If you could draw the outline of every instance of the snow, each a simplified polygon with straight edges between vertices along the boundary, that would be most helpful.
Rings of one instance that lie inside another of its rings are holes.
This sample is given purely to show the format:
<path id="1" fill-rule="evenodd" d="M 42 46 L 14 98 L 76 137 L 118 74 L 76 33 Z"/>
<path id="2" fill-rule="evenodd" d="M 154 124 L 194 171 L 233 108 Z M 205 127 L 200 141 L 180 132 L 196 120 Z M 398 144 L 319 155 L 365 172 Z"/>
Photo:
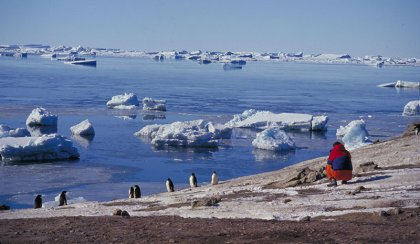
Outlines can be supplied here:
<path id="1" fill-rule="evenodd" d="M 296 148 L 295 143 L 286 133 L 278 128 L 269 128 L 259 133 L 257 133 L 256 138 L 252 141 L 252 145 L 257 148 L 260 149 L 276 151 L 284 151 L 291 150 Z"/>
<path id="2" fill-rule="evenodd" d="M 57 134 L 51 134 L 49 135 L 45 135 L 38 137 L 17 137 L 0 138 L 0 154 L 3 161 L 30 161 L 37 160 L 35 161 L 50 160 L 58 160 L 78 158 L 79 154 L 76 148 L 74 147 L 72 142 L 66 138 Z"/>
<path id="3" fill-rule="evenodd" d="M 89 121 L 90 120 L 86 119 L 78 124 L 71 127 L 70 128 L 71 131 L 73 135 L 94 135 L 95 133 L 94 129 L 92 125 Z"/>
<path id="4" fill-rule="evenodd" d="M 352 150 L 357 148 L 371 144 L 368 132 L 365 127 L 366 127 L 364 120 L 356 120 L 352 121 L 347 125 L 345 127 L 341 126 L 337 129 L 336 136 L 341 138 L 345 145 L 345 146 L 348 150 Z"/>
<path id="5" fill-rule="evenodd" d="M 403 115 L 404 116 L 413 116 L 420 115 L 420 100 L 415 100 L 407 103 L 404 108 Z"/>
<path id="6" fill-rule="evenodd" d="M 160 125 L 159 124 L 149 125 L 146 126 L 139 131 L 135 133 L 135 135 L 145 137 L 151 139 L 152 144 L 157 147 L 173 146 L 176 147 L 217 147 L 219 143 L 217 139 L 227 136 L 229 129 L 223 129 L 224 127 L 207 124 L 202 120 L 193 120 L 195 121 L 177 122 Z"/>
<path id="7" fill-rule="evenodd" d="M 28 130 L 23 128 L 17 128 L 15 129 L 3 124 L 0 124 L 0 138 L 7 137 L 23 137 L 30 136 L 30 134 Z"/>
<path id="8" fill-rule="evenodd" d="M 106 104 L 108 108 L 117 109 L 133 109 L 139 106 L 139 102 L 137 96 L 133 93 L 124 93 L 124 94 L 113 96 L 111 100 L 109 100 Z"/>
<path id="9" fill-rule="evenodd" d="M 226 123 L 226 126 L 232 127 L 247 128 L 265 129 L 271 127 L 276 127 L 280 128 L 284 130 L 301 130 L 305 131 L 314 130 L 321 130 L 325 129 L 326 124 L 328 121 L 328 116 L 323 115 L 321 116 L 314 116 L 309 114 L 291 113 L 284 113 L 276 114 L 269 111 L 259 111 L 252 109 L 246 110 L 241 114 L 235 115 L 233 119 Z"/>
<path id="10" fill-rule="evenodd" d="M 211 122 L 208 122 L 206 126 L 209 132 L 213 133 L 215 139 L 230 139 L 232 134 L 232 128 L 226 126 L 221 124 L 215 124 Z"/>
<path id="11" fill-rule="evenodd" d="M 44 126 L 42 125 L 52 126 L 56 126 L 57 124 L 57 119 L 58 119 L 57 115 L 52 114 L 45 109 L 41 107 L 37 108 L 36 108 L 31 112 L 26 121 L 26 125 L 33 126 L 39 125 Z"/>
<path id="12" fill-rule="evenodd" d="M 166 111 L 166 100 L 157 100 L 152 98 L 146 97 L 142 100 L 143 106 L 143 110 L 151 110 Z"/>

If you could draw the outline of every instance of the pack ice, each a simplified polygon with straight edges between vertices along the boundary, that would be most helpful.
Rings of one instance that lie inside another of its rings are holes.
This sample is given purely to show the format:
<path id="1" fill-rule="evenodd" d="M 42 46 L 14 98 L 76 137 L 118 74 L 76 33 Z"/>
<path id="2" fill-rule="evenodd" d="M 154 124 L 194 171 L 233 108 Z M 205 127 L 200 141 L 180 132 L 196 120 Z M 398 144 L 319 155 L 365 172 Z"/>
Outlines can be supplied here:
<path id="1" fill-rule="evenodd" d="M 95 133 L 94 129 L 92 125 L 89 121 L 90 120 L 86 119 L 78 124 L 71 127 L 70 128 L 71 131 L 73 135 L 78 135 L 82 136 L 87 135 L 94 135 Z"/>
<path id="2" fill-rule="evenodd" d="M 413 116 L 420 115 L 420 100 L 413 100 L 415 101 L 411 101 L 406 104 L 403 111 L 403 116 Z"/>
<path id="3" fill-rule="evenodd" d="M 135 135 L 145 137 L 151 139 L 152 144 L 157 147 L 171 146 L 178 147 L 217 147 L 219 143 L 218 139 L 223 139 L 230 138 L 231 134 L 231 128 L 228 128 L 222 125 L 215 125 L 211 122 L 207 123 L 202 120 L 192 120 L 194 121 L 176 122 L 169 124 L 165 124 L 161 125 L 157 124 L 144 126 L 140 131 L 135 133 Z"/>
<path id="4" fill-rule="evenodd" d="M 142 100 L 143 106 L 143 110 L 151 110 L 166 111 L 166 100 L 159 100 L 147 97 L 146 97 Z"/>
<path id="5" fill-rule="evenodd" d="M 269 128 L 264 130 L 261 132 L 257 133 L 256 138 L 252 141 L 252 145 L 257 148 L 266 150 L 279 151 L 284 151 L 291 150 L 296 148 L 295 143 L 285 132 L 278 128 L 274 127 L 273 128 Z"/>
<path id="6" fill-rule="evenodd" d="M 349 124 L 345 126 L 341 126 L 337 129 L 336 136 L 341 138 L 345 145 L 345 146 L 348 150 L 352 150 L 370 144 L 369 136 L 368 132 L 365 127 L 366 127 L 364 120 L 354 120 L 349 123 Z"/>
<path id="7" fill-rule="evenodd" d="M 108 108 L 117 109 L 133 109 L 139 106 L 139 102 L 137 96 L 133 93 L 124 93 L 124 94 L 113 96 L 106 104 Z"/>
<path id="8" fill-rule="evenodd" d="M 328 116 L 323 115 L 321 116 L 314 116 L 309 114 L 291 113 L 282 113 L 276 114 L 269 111 L 259 111 L 252 109 L 246 110 L 241 114 L 234 115 L 234 118 L 225 124 L 226 126 L 230 127 L 249 128 L 264 129 L 272 127 L 277 127 L 284 130 L 300 130 L 304 131 L 317 130 L 324 130 L 328 121 Z"/>
<path id="9" fill-rule="evenodd" d="M 0 138 L 7 137 L 23 137 L 30 136 L 30 134 L 28 130 L 23 128 L 17 128 L 15 129 L 3 124 L 0 124 Z"/>
<path id="10" fill-rule="evenodd" d="M 58 117 L 45 109 L 41 107 L 32 110 L 26 121 L 26 125 L 31 126 L 56 126 L 57 124 Z"/>

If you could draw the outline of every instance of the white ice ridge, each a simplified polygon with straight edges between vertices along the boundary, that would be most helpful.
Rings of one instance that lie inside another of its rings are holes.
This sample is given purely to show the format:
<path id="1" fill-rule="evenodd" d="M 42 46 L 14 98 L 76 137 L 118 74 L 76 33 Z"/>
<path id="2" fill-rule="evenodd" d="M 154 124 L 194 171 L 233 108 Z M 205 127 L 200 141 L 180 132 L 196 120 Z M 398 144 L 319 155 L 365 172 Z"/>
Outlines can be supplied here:
<path id="1" fill-rule="evenodd" d="M 143 106 L 143 110 L 151 110 L 166 111 L 166 100 L 157 100 L 152 98 L 146 97 L 142 100 Z"/>
<path id="2" fill-rule="evenodd" d="M 49 160 L 59 160 L 79 158 L 79 154 L 77 150 L 73 145 L 72 141 L 64 137 L 57 134 L 51 134 L 49 135 L 45 135 L 38 137 L 16 137 L 0 138 L 0 156 L 3 161 L 31 161 L 38 160 L 36 161 Z"/>
<path id="3" fill-rule="evenodd" d="M 364 120 L 356 120 L 352 121 L 347 125 L 345 127 L 341 126 L 337 129 L 336 136 L 341 138 L 345 145 L 345 146 L 348 150 L 352 150 L 363 146 L 371 144 L 368 132 L 365 127 L 366 127 Z"/>
<path id="4" fill-rule="evenodd" d="M 94 129 L 92 125 L 89 121 L 90 120 L 86 119 L 78 124 L 71 127 L 70 128 L 71 131 L 73 135 L 82 135 L 80 136 L 87 135 L 94 135 L 95 133 Z"/>
<path id="5" fill-rule="evenodd" d="M 28 130 L 23 128 L 17 128 L 15 129 L 3 124 L 0 124 L 0 138 L 7 137 L 23 137 L 30 136 L 30 134 Z"/>
<path id="6" fill-rule="evenodd" d="M 108 108 L 119 109 L 133 109 L 139 106 L 139 102 L 137 96 L 133 93 L 124 93 L 124 94 L 113 96 L 111 100 L 109 100 L 106 104 Z"/>
<path id="7" fill-rule="evenodd" d="M 49 126 L 53 126 L 57 125 L 57 121 L 58 119 L 57 115 L 52 114 L 45 109 L 41 107 L 32 110 L 31 114 L 28 117 L 26 121 L 26 125 L 32 126 L 36 126 L 38 125 L 42 126 L 46 125 Z"/>
<path id="8" fill-rule="evenodd" d="M 413 116 L 420 115 L 420 100 L 413 100 L 415 101 L 411 101 L 406 104 L 403 111 L 403 116 Z"/>
<path id="9" fill-rule="evenodd" d="M 276 151 L 283 151 L 292 150 L 296 148 L 295 143 L 285 132 L 278 128 L 273 127 L 275 128 L 269 128 L 259 133 L 257 133 L 256 138 L 252 141 L 252 145 L 257 148 L 260 149 Z"/>
<path id="10" fill-rule="evenodd" d="M 231 129 L 227 128 L 222 125 L 213 125 L 211 122 L 207 123 L 202 120 L 193 120 L 195 121 L 177 122 L 162 125 L 156 124 L 146 126 L 139 131 L 135 133 L 135 135 L 149 138 L 154 146 L 159 147 L 169 146 L 182 147 L 217 147 L 219 143 L 218 139 L 230 138 L 231 133 Z"/>
<path id="11" fill-rule="evenodd" d="M 395 82 L 382 84 L 378 85 L 380 87 L 387 87 L 404 88 L 420 88 L 420 82 L 416 82 L 408 81 L 399 80 Z"/>
<path id="12" fill-rule="evenodd" d="M 323 115 L 321 116 L 314 116 L 309 114 L 291 113 L 282 113 L 276 114 L 269 111 L 259 111 L 252 109 L 246 110 L 241 114 L 234 115 L 234 118 L 225 124 L 226 126 L 230 127 L 251 128 L 264 129 L 272 127 L 276 127 L 280 128 L 284 130 L 301 130 L 305 131 L 316 130 L 324 130 L 328 121 L 328 116 Z"/>

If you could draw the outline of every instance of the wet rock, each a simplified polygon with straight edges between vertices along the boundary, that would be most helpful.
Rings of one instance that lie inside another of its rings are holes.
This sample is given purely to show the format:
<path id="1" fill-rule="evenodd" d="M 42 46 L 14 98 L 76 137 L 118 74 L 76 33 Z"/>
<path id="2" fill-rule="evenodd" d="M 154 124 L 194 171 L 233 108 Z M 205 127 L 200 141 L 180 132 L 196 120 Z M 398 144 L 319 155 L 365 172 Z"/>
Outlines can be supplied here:
<path id="1" fill-rule="evenodd" d="M 301 218 L 298 220 L 301 222 L 306 222 L 311 220 L 311 217 L 310 216 L 306 216 Z"/>
<path id="2" fill-rule="evenodd" d="M 129 218 L 127 217 L 131 217 L 130 216 L 128 212 L 124 210 L 124 211 L 121 212 L 121 216 L 124 217 Z"/>
<path id="3" fill-rule="evenodd" d="M 10 210 L 10 206 L 3 204 L 1 205 L 0 206 L 0 211 L 6 210 Z"/>
<path id="4" fill-rule="evenodd" d="M 375 170 L 379 168 L 378 165 L 371 161 L 369 162 L 368 162 L 360 164 L 357 171 L 358 171 L 358 173 L 370 172 Z"/>
<path id="5" fill-rule="evenodd" d="M 379 216 L 383 217 L 387 217 L 391 215 L 386 211 L 383 210 L 379 212 Z"/>
<path id="6" fill-rule="evenodd" d="M 403 212 L 402 209 L 398 208 L 394 208 L 389 210 L 386 212 L 390 215 L 398 215 L 402 213 Z"/>
<path id="7" fill-rule="evenodd" d="M 113 215 L 116 216 L 121 216 L 122 214 L 122 210 L 120 209 L 116 209 L 113 211 Z"/>
<path id="8" fill-rule="evenodd" d="M 212 197 L 208 198 L 205 198 L 198 200 L 193 201 L 191 206 L 194 208 L 204 206 L 217 206 L 217 205 L 221 200 L 221 198 L 219 197 Z"/>
<path id="9" fill-rule="evenodd" d="M 286 203 L 293 201 L 291 199 L 287 198 L 288 199 L 284 199 L 283 202 L 283 203 L 287 204 Z"/>

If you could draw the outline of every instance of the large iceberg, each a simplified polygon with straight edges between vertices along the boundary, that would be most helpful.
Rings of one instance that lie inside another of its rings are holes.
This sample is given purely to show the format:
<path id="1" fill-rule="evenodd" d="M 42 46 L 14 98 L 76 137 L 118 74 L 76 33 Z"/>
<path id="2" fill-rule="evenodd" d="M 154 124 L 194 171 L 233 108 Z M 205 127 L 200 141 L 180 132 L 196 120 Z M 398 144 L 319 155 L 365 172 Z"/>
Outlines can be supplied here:
<path id="1" fill-rule="evenodd" d="M 142 100 L 143 106 L 143 110 L 151 110 L 166 111 L 166 100 L 158 100 L 151 98 L 147 97 Z"/>
<path id="2" fill-rule="evenodd" d="M 89 121 L 90 120 L 86 119 L 78 124 L 71 127 L 70 128 L 71 131 L 73 135 L 82 135 L 80 136 L 87 135 L 94 135 L 95 133 L 94 129 L 92 125 Z"/>
<path id="3" fill-rule="evenodd" d="M 58 119 L 56 115 L 52 114 L 45 109 L 41 107 L 32 110 L 31 114 L 28 117 L 26 121 L 26 125 L 33 126 L 55 126 L 57 125 L 57 121 Z"/>
<path id="4" fill-rule="evenodd" d="M 336 136 L 341 138 L 344 143 L 346 148 L 349 150 L 355 149 L 363 146 L 371 144 L 371 142 L 369 139 L 369 134 L 365 127 L 366 127 L 364 120 L 354 120 L 349 123 L 349 124 L 345 126 L 341 126 L 337 129 Z"/>
<path id="5" fill-rule="evenodd" d="M 6 161 L 31 161 L 54 160 L 74 159 L 79 158 L 79 154 L 76 148 L 74 147 L 72 142 L 66 138 L 57 134 L 52 134 L 48 135 L 44 135 L 40 137 L 16 137 L 0 138 L 0 152 L 1 160 Z"/>
<path id="6" fill-rule="evenodd" d="M 133 109 L 139 106 L 139 102 L 137 96 L 133 93 L 123 93 L 125 94 L 113 96 L 111 100 L 109 100 L 106 104 L 108 108 L 119 109 Z"/>
<path id="7" fill-rule="evenodd" d="M 30 134 L 28 130 L 23 128 L 17 128 L 15 129 L 3 124 L 0 124 L 0 138 L 5 137 L 25 137 L 30 136 Z"/>
<path id="8" fill-rule="evenodd" d="M 137 136 L 141 136 L 149 138 L 154 146 L 159 147 L 171 146 L 178 147 L 217 147 L 219 143 L 218 139 L 230 137 L 229 128 L 221 126 L 216 126 L 211 123 L 206 123 L 202 120 L 193 120 L 195 121 L 177 122 L 160 125 L 159 124 L 149 125 L 146 126 L 134 134 Z"/>
<path id="9" fill-rule="evenodd" d="M 226 126 L 232 127 L 247 128 L 251 128 L 264 129 L 272 127 L 276 127 L 280 128 L 284 130 L 301 130 L 305 131 L 316 130 L 324 130 L 328 121 L 328 116 L 323 115 L 321 116 L 314 116 L 309 114 L 289 113 L 282 113 L 276 114 L 269 111 L 259 111 L 252 109 L 244 111 L 242 114 L 234 115 L 233 119 L 226 123 Z"/>
<path id="10" fill-rule="evenodd" d="M 403 116 L 413 116 L 420 115 L 420 100 L 413 100 L 415 101 L 411 101 L 406 104 L 403 111 Z"/>
<path id="11" fill-rule="evenodd" d="M 260 149 L 276 151 L 284 151 L 291 150 L 296 148 L 295 143 L 285 132 L 278 128 L 275 127 L 266 129 L 259 133 L 257 133 L 256 138 L 252 141 L 252 145 L 257 148 Z"/>

